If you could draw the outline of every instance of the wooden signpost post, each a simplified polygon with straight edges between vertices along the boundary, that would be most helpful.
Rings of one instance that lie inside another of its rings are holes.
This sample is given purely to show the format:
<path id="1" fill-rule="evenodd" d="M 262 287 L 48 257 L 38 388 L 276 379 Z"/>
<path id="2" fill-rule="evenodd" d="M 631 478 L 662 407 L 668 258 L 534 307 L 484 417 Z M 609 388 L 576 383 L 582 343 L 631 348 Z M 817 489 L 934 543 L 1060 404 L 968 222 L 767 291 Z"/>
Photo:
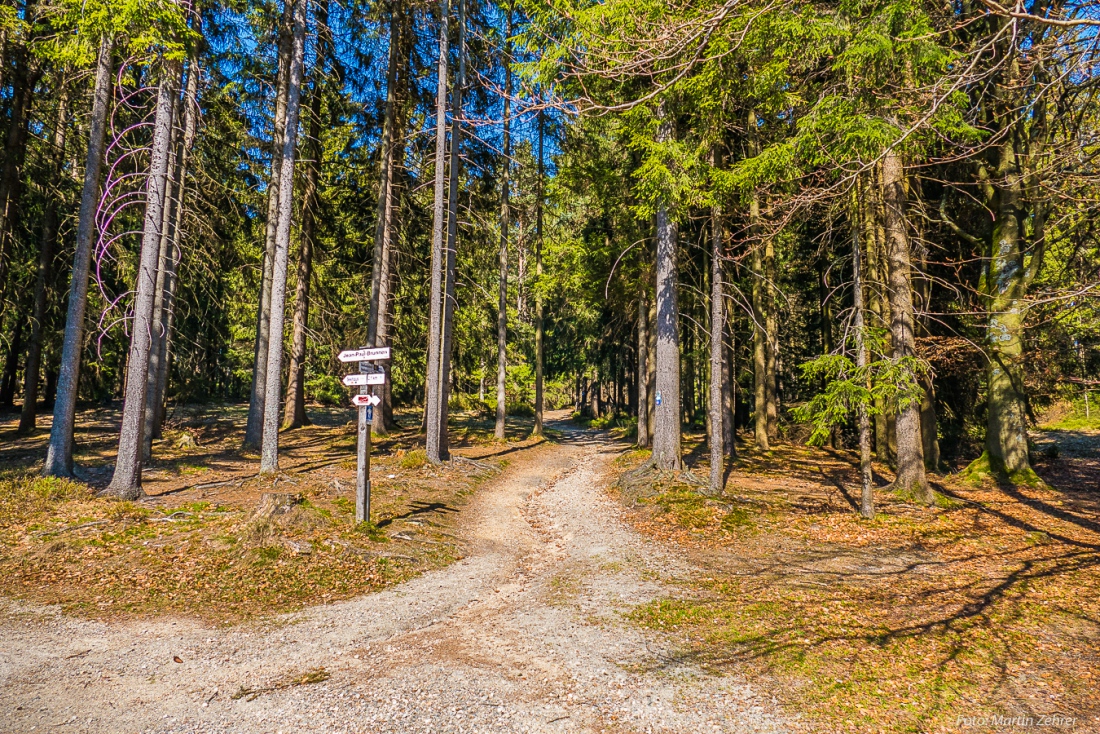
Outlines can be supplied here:
<path id="1" fill-rule="evenodd" d="M 370 472 L 371 426 L 373 419 L 374 408 L 381 403 L 381 396 L 373 394 L 373 385 L 384 385 L 387 377 L 383 368 L 373 362 L 391 359 L 391 351 L 389 347 L 383 347 L 343 351 L 337 356 L 341 362 L 359 362 L 359 373 L 346 375 L 343 379 L 344 385 L 360 387 L 359 394 L 353 396 L 352 402 L 358 409 L 357 446 L 356 522 L 369 522 L 370 514 Z"/>

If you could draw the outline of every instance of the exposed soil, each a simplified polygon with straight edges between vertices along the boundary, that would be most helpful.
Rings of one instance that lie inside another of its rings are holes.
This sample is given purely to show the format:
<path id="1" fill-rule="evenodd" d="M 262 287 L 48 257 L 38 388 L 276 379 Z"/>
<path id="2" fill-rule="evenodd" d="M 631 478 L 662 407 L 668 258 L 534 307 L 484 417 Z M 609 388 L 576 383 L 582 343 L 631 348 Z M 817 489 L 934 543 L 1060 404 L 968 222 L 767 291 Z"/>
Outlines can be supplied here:
<path id="1" fill-rule="evenodd" d="M 640 603 L 677 596 L 692 568 L 620 522 L 617 506 L 603 493 L 611 463 L 622 449 L 599 435 L 559 425 L 559 442 L 511 449 L 506 470 L 480 488 L 454 523 L 467 554 L 463 559 L 380 592 L 250 624 L 218 627 L 190 618 L 138 618 L 127 621 L 82 620 L 39 605 L 9 603 L 1 621 L 0 706 L 7 730 L 210 732 L 607 731 L 611 732 L 786 731 L 796 724 L 779 716 L 773 701 L 732 675 L 716 677 L 688 657 L 663 633 L 643 630 L 626 618 Z"/>

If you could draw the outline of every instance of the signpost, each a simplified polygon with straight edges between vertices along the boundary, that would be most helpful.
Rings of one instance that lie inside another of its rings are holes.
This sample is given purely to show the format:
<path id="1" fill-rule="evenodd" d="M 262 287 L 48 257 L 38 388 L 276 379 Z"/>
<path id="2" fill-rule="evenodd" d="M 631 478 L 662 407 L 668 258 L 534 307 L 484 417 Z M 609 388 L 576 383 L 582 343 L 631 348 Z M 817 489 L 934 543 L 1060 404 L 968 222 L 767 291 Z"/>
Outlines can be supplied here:
<path id="1" fill-rule="evenodd" d="M 342 351 L 337 358 L 342 362 L 359 362 L 359 372 L 344 376 L 343 383 L 348 386 L 359 387 L 359 394 L 352 396 L 352 404 L 358 407 L 357 442 L 356 522 L 368 522 L 370 517 L 370 470 L 371 426 L 374 416 L 374 408 L 381 404 L 381 396 L 373 394 L 373 386 L 385 384 L 387 377 L 385 370 L 372 362 L 391 359 L 391 347 L 381 347 Z"/>

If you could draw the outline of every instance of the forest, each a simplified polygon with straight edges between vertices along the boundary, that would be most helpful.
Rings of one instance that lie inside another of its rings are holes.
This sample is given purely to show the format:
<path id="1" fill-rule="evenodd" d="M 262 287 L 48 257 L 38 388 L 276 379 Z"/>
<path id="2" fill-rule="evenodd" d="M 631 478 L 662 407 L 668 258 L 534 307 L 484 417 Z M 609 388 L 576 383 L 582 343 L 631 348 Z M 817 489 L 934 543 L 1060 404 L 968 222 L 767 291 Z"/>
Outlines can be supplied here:
<path id="1" fill-rule="evenodd" d="M 617 482 L 625 493 L 664 487 L 657 506 L 723 508 L 722 533 L 738 524 L 738 471 L 794 477 L 815 464 L 844 466 L 841 512 L 873 529 L 880 513 L 937 513 L 986 501 L 959 499 L 957 487 L 984 487 L 1029 513 L 1047 492 L 1078 492 L 1092 504 L 1053 515 L 1095 533 L 1100 379 L 1100 6 L 1079 0 L 358 0 L 6 0 L 0 7 L 0 406 L 1 482 L 25 488 L 51 476 L 117 500 L 147 500 L 148 480 L 173 467 L 214 425 L 219 448 L 195 473 L 235 461 L 259 490 L 274 490 L 320 425 L 345 459 L 354 459 L 355 415 L 341 350 L 391 347 L 369 430 L 382 455 L 434 477 L 501 470 L 465 447 L 572 440 L 574 425 L 612 437 L 631 458 Z M 1074 564 L 1074 573 L 1095 573 L 1095 546 Z"/>
<path id="2" fill-rule="evenodd" d="M 898 482 L 930 502 L 926 473 L 967 467 L 1022 482 L 1031 479 L 1027 428 L 1055 400 L 1083 400 L 1100 367 L 1094 351 L 1096 10 L 1083 3 L 1037 3 L 1007 9 L 993 2 L 690 3 L 484 4 L 379 2 L 344 7 L 151 3 L 10 6 L 4 17 L 6 126 L 0 197 L 0 265 L 4 360 L 0 408 L 21 406 L 19 432 L 34 431 L 43 413 L 54 412 L 45 474 L 70 475 L 76 406 L 124 401 L 113 493 L 132 495 L 174 403 L 250 401 L 242 445 L 262 447 L 265 472 L 277 467 L 277 431 L 307 423 L 309 402 L 344 403 L 337 353 L 346 347 L 392 345 L 396 351 L 376 433 L 393 426 L 395 405 L 421 405 L 431 460 L 447 457 L 447 407 L 495 413 L 500 436 L 507 411 L 533 412 L 570 405 L 595 420 L 629 419 L 661 468 L 679 469 L 681 424 L 707 428 L 716 478 L 741 429 L 762 447 L 784 436 L 862 448 L 899 468 Z"/>

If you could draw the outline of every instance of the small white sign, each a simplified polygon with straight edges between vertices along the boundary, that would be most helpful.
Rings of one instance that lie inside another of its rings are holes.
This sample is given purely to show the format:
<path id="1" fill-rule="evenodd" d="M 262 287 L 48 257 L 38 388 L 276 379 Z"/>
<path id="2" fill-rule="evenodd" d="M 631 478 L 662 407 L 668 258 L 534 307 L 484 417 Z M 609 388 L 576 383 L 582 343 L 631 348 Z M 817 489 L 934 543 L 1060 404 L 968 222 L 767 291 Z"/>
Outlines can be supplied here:
<path id="1" fill-rule="evenodd" d="M 368 374 L 352 374 L 346 375 L 343 379 L 343 384 L 350 386 L 381 385 L 385 384 L 386 378 L 385 373 L 372 373 Z"/>
<path id="2" fill-rule="evenodd" d="M 381 402 L 380 396 L 374 395 L 354 395 L 352 399 L 353 404 L 357 406 L 364 406 L 371 407 L 379 405 Z"/>
<path id="3" fill-rule="evenodd" d="M 367 348 L 355 350 L 347 350 L 342 352 L 338 355 L 338 359 L 343 362 L 386 360 L 391 358 L 391 347 L 381 347 L 379 348 Z"/>

